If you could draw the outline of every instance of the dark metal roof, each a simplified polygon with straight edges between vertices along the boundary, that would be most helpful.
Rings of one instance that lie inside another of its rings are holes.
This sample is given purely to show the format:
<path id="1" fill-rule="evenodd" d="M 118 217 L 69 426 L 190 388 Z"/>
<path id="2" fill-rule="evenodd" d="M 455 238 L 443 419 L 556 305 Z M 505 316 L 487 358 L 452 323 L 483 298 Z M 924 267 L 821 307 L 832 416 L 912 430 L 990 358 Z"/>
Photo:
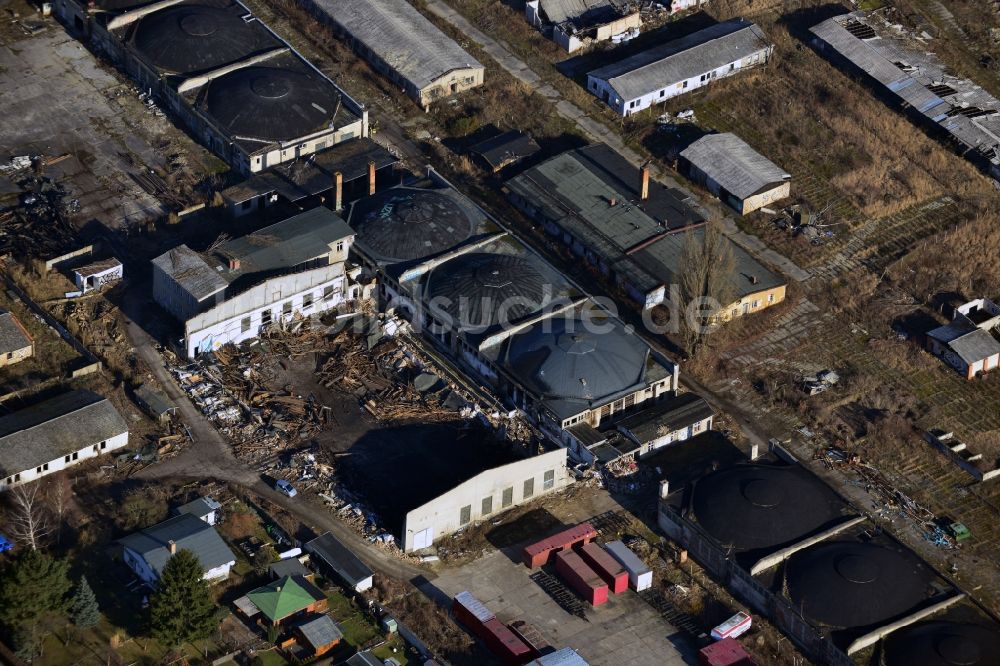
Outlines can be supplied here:
<path id="1" fill-rule="evenodd" d="M 5 354 L 23 349 L 32 345 L 32 340 L 21 324 L 12 313 L 4 311 L 0 311 L 0 354 Z"/>
<path id="2" fill-rule="evenodd" d="M 588 323 L 576 318 L 554 317 L 534 325 L 510 339 L 505 356 L 505 365 L 525 386 L 547 398 L 558 398 L 591 401 L 615 395 L 642 383 L 649 349 L 638 337 L 624 329 L 620 322 L 609 320 Z"/>
<path id="3" fill-rule="evenodd" d="M 336 242 L 351 237 L 354 232 L 341 217 L 331 210 L 322 206 L 318 206 L 242 237 L 228 241 L 219 247 L 218 253 L 223 256 L 240 260 L 239 272 L 243 274 L 262 273 L 285 270 L 310 261 L 330 252 Z"/>
<path id="4" fill-rule="evenodd" d="M 349 113 L 341 102 L 340 92 L 330 82 L 293 55 L 287 54 L 268 59 L 265 64 L 244 67 L 214 79 L 207 84 L 207 90 L 199 96 L 199 106 L 235 139 L 260 143 L 289 140 L 334 126 L 337 115 Z"/>
<path id="5" fill-rule="evenodd" d="M 723 469 L 709 474 L 698 481 L 694 488 L 692 507 L 699 524 L 723 546 L 740 551 L 759 549 L 773 550 L 803 539 L 842 517 L 845 504 L 821 481 L 799 466 L 781 466 L 757 464 L 746 464 Z"/>
<path id="6" fill-rule="evenodd" d="M 892 633 L 885 643 L 885 666 L 986 666 L 997 663 L 1000 653 L 1000 633 L 996 626 L 945 621 L 928 621 L 909 626 Z"/>
<path id="7" fill-rule="evenodd" d="M 368 567 L 349 549 L 330 532 L 327 532 L 305 544 L 305 550 L 331 568 L 348 583 L 354 586 L 373 576 L 372 570 Z"/>
<path id="8" fill-rule="evenodd" d="M 355 202 L 350 211 L 349 222 L 357 233 L 357 244 L 376 258 L 391 261 L 407 261 L 434 255 L 453 248 L 469 238 L 477 227 L 483 215 L 472 204 L 450 189 L 427 189 L 407 187 L 396 187 Z"/>
<path id="9" fill-rule="evenodd" d="M 148 384 L 144 384 L 134 390 L 135 397 L 151 412 L 158 417 L 176 412 L 176 405 L 172 402 L 163 394 L 153 388 Z"/>
<path id="10" fill-rule="evenodd" d="M 714 413 L 710 405 L 701 397 L 693 393 L 684 393 L 674 398 L 661 401 L 619 422 L 617 427 L 628 431 L 642 443 L 646 443 L 659 437 L 710 418 Z"/>
<path id="11" fill-rule="evenodd" d="M 198 558 L 206 572 L 212 569 L 235 561 L 235 557 L 213 527 L 193 515 L 182 514 L 120 539 L 119 543 L 143 557 L 155 573 L 159 576 L 170 557 L 169 542 L 173 541 L 177 551 L 186 549 L 192 551 Z"/>
<path id="12" fill-rule="evenodd" d="M 307 576 L 312 572 L 297 559 L 293 557 L 272 563 L 269 567 L 269 571 L 274 578 L 282 578 L 286 576 Z"/>
<path id="13" fill-rule="evenodd" d="M 175 509 L 177 514 L 189 514 L 201 519 L 220 509 L 221 505 L 210 498 L 200 497 Z"/>
<path id="14" fill-rule="evenodd" d="M 487 327 L 500 323 L 511 323 L 539 310 L 545 297 L 544 278 L 527 259 L 514 255 L 473 252 L 458 256 L 435 268 L 429 276 L 426 287 L 426 298 L 437 316 L 447 315 L 457 327 Z"/>
<path id="15" fill-rule="evenodd" d="M 475 144 L 469 149 L 471 153 L 478 155 L 495 171 L 540 151 L 541 149 L 537 142 L 529 135 L 517 130 L 512 130 Z"/>
<path id="16" fill-rule="evenodd" d="M 927 567 L 916 555 L 899 547 L 891 548 L 873 543 L 837 541 L 824 543 L 797 553 L 788 560 L 786 567 L 786 583 L 791 602 L 812 622 L 832 627 L 863 627 L 889 621 L 911 612 L 925 600 L 933 578 Z"/>
<path id="17" fill-rule="evenodd" d="M 139 19 L 131 36 L 132 43 L 138 52 L 160 71 L 173 74 L 188 74 L 207 71 L 240 61 L 256 54 L 285 46 L 259 22 L 242 18 L 248 11 L 237 4 L 201 2 L 180 4 L 151 13 Z"/>
<path id="18" fill-rule="evenodd" d="M 934 329 L 927 333 L 928 337 L 935 339 L 945 344 L 952 350 L 966 363 L 970 365 L 994 355 L 1000 354 L 1000 342 L 989 332 L 978 328 L 970 322 L 959 318 L 944 326 Z"/>

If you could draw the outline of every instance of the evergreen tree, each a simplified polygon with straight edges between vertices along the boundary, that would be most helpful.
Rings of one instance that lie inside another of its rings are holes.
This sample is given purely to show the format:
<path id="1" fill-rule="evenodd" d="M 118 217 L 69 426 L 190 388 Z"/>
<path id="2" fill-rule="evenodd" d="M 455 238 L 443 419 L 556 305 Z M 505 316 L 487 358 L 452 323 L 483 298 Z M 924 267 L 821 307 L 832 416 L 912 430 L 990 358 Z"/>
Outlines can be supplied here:
<path id="1" fill-rule="evenodd" d="M 200 561 L 192 551 L 184 549 L 179 551 L 169 559 L 161 574 L 157 590 L 150 598 L 150 625 L 153 637 L 169 648 L 210 635 L 215 625 L 215 606 L 208 584 L 203 578 L 203 571 Z"/>
<path id="2" fill-rule="evenodd" d="M 71 584 L 67 574 L 68 566 L 65 561 L 55 559 L 41 551 L 26 550 L 0 573 L 0 622 L 12 632 L 16 633 L 23 629 L 33 629 L 46 614 L 64 612 L 68 609 Z"/>
<path id="3" fill-rule="evenodd" d="M 82 577 L 73 597 L 71 611 L 71 617 L 74 624 L 82 630 L 96 626 L 100 621 L 101 616 L 99 606 L 95 595 L 86 578 Z"/>

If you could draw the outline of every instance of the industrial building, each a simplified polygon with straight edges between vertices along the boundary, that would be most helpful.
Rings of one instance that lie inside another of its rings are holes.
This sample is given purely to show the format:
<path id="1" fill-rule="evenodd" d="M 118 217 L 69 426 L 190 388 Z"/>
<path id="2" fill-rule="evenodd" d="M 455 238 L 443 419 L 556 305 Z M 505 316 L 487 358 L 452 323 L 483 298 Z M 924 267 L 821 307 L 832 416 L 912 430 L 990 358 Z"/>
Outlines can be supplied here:
<path id="1" fill-rule="evenodd" d="M 4 416 L 0 418 L 0 490 L 32 481 L 126 446 L 128 442 L 128 425 L 109 400 L 88 390 L 74 390 Z"/>
<path id="2" fill-rule="evenodd" d="M 736 135 L 729 133 L 705 135 L 680 152 L 679 169 L 694 181 L 702 185 L 722 201 L 742 215 L 752 212 L 789 196 L 791 175 L 757 152 Z"/>
<path id="3" fill-rule="evenodd" d="M 664 400 L 623 419 L 616 424 L 616 430 L 640 448 L 635 451 L 635 456 L 642 457 L 664 446 L 687 440 L 711 429 L 714 417 L 713 410 L 704 398 L 692 393 L 685 393 L 673 398 Z"/>
<path id="4" fill-rule="evenodd" d="M 236 344 L 255 337 L 267 326 L 286 323 L 297 317 L 309 317 L 330 311 L 350 300 L 366 297 L 365 289 L 356 282 L 360 269 L 348 267 L 347 258 L 355 235 L 343 220 L 327 208 L 318 207 L 267 227 L 247 236 L 227 241 L 208 252 L 198 253 L 183 244 L 153 259 L 153 299 L 183 324 L 184 333 L 180 346 L 184 355 L 190 358 L 229 343 Z"/>
<path id="5" fill-rule="evenodd" d="M 560 46 L 570 53 L 603 41 L 621 41 L 638 35 L 642 22 L 638 5 L 632 2 L 615 0 L 528 0 L 525 4 L 525 17 L 529 24 L 541 30 Z"/>
<path id="6" fill-rule="evenodd" d="M 447 492 L 408 512 L 403 527 L 403 550 L 407 552 L 429 547 L 438 539 L 543 495 L 560 490 L 573 482 L 566 465 L 567 451 L 563 447 L 542 454 L 483 471 Z"/>
<path id="7" fill-rule="evenodd" d="M 355 248 L 363 264 L 378 276 L 380 299 L 386 309 L 399 313 L 431 343 L 457 361 L 468 374 L 489 386 L 509 404 L 524 411 L 554 441 L 571 448 L 570 455 L 576 455 L 579 445 L 568 428 L 584 422 L 597 426 L 602 420 L 672 394 L 677 389 L 678 367 L 651 350 L 640 338 L 604 311 L 490 217 L 431 170 L 427 182 L 396 187 L 354 203 L 347 219 L 357 235 Z"/>
<path id="8" fill-rule="evenodd" d="M 21 323 L 10 311 L 0 311 L 0 367 L 9 366 L 31 357 L 34 352 L 34 340 Z"/>
<path id="9" fill-rule="evenodd" d="M 56 0 L 55 12 L 65 23 L 88 38 L 95 49 L 125 71 L 162 106 L 182 121 L 190 132 L 237 171 L 248 174 L 316 153 L 349 139 L 368 135 L 367 110 L 255 17 L 239 0 L 199 0 L 122 3 L 111 1 Z"/>
<path id="10" fill-rule="evenodd" d="M 880 95 L 891 100 L 923 125 L 956 145 L 961 154 L 995 179 L 1000 179 L 1000 100 L 972 81 L 952 74 L 934 54 L 929 51 L 924 37 L 909 34 L 897 24 L 888 22 L 881 14 L 858 11 L 829 18 L 810 29 L 814 44 L 819 52 L 836 64 L 872 83 Z"/>
<path id="11" fill-rule="evenodd" d="M 564 152 L 507 181 L 505 189 L 512 203 L 528 216 L 543 225 L 545 230 L 598 270 L 608 282 L 621 289 L 643 308 L 653 307 L 669 300 L 670 285 L 678 285 L 681 260 L 688 234 L 693 234 L 697 240 L 704 232 L 704 219 L 687 204 L 683 193 L 668 188 L 650 178 L 648 168 L 634 167 L 603 143 Z M 740 246 L 730 242 L 734 261 L 730 292 L 734 301 L 723 305 L 718 318 L 728 319 L 761 310 L 784 300 L 786 283 L 781 277 L 761 264 Z"/>
<path id="12" fill-rule="evenodd" d="M 405 0 L 303 0 L 304 4 L 318 20 L 328 25 L 377 71 L 402 88 L 404 93 L 426 110 L 433 102 L 484 84 L 484 67 Z"/>
<path id="13" fill-rule="evenodd" d="M 742 18 L 738 18 L 708 27 L 676 40 L 670 41 L 612 64 L 588 72 L 588 90 L 621 116 L 626 117 L 674 97 L 708 85 L 714 80 L 730 76 L 767 63 L 773 49 L 758 26 Z"/>

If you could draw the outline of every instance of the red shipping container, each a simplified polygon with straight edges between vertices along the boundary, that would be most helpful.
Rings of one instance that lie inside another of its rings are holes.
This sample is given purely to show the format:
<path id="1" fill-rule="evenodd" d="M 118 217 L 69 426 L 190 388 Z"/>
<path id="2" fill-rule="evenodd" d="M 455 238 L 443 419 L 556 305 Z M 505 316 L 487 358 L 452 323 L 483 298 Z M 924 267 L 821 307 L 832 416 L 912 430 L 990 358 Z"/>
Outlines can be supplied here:
<path id="1" fill-rule="evenodd" d="M 495 618 L 494 614 L 469 592 L 465 591 L 458 594 L 453 600 L 452 611 L 456 620 L 465 626 L 476 636 L 485 639 L 485 634 L 483 627 L 485 622 Z"/>
<path id="2" fill-rule="evenodd" d="M 584 544 L 578 548 L 578 552 L 584 561 L 609 585 L 610 591 L 614 594 L 618 594 L 628 589 L 628 573 L 612 556 L 594 542 Z"/>
<path id="3" fill-rule="evenodd" d="M 533 658 L 533 650 L 497 619 L 493 618 L 483 623 L 483 629 L 485 633 L 483 640 L 492 652 L 507 666 L 520 666 L 525 664 Z"/>
<path id="4" fill-rule="evenodd" d="M 608 585 L 603 582 L 600 578 L 583 560 L 577 553 L 571 550 L 564 550 L 555 555 L 556 571 L 563 580 L 595 607 L 607 602 L 609 591 Z"/>
<path id="5" fill-rule="evenodd" d="M 597 536 L 596 530 L 588 523 L 581 523 L 528 546 L 524 548 L 523 557 L 526 565 L 533 569 L 548 563 L 550 556 L 554 553 L 573 546 L 579 543 L 588 543 Z"/>
<path id="6" fill-rule="evenodd" d="M 748 654 L 734 638 L 726 638 L 702 648 L 699 652 L 699 665 L 704 666 L 754 666 Z"/>

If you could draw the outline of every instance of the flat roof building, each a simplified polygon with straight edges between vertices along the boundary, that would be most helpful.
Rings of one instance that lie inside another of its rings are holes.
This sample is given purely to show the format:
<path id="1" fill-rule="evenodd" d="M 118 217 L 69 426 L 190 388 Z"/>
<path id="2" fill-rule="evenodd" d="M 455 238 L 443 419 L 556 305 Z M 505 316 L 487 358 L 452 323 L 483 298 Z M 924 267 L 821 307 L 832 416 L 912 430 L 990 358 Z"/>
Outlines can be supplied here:
<path id="1" fill-rule="evenodd" d="M 73 390 L 4 416 L 0 418 L 0 490 L 32 481 L 97 456 L 126 446 L 128 442 L 128 425 L 109 400 L 88 390 Z"/>
<path id="2" fill-rule="evenodd" d="M 321 151 L 330 146 L 368 134 L 367 110 L 255 17 L 239 0 L 189 0 L 162 2 L 140 2 L 57 0 L 55 10 L 58 17 L 87 35 L 96 47 L 135 79 L 138 84 L 183 120 L 192 134 L 241 173 L 250 174 Z"/>
<path id="3" fill-rule="evenodd" d="M 759 27 L 745 19 L 737 18 L 702 29 L 682 38 L 659 45 L 610 65 L 588 72 L 588 90 L 611 107 L 618 114 L 625 117 L 671 98 L 704 86 L 717 79 L 726 77 L 767 63 L 773 49 Z"/>
<path id="4" fill-rule="evenodd" d="M 378 71 L 403 88 L 404 92 L 425 109 L 436 100 L 482 85 L 485 68 L 406 0 L 303 0 L 318 19 L 330 25 L 364 58 Z"/>
<path id="5" fill-rule="evenodd" d="M 262 328 L 290 321 L 294 317 L 321 314 L 361 295 L 360 287 L 354 283 L 346 268 L 346 260 L 354 235 L 346 223 L 328 208 L 320 207 L 299 214 L 243 237 L 227 241 L 210 252 L 198 253 L 183 244 L 153 259 L 153 297 L 156 302 L 184 324 L 184 349 L 189 358 L 232 342 L 236 344 L 257 336 Z"/>
<path id="6" fill-rule="evenodd" d="M 757 152 L 736 135 L 729 133 L 705 135 L 694 142 L 680 153 L 681 167 L 691 179 L 706 187 L 714 195 L 741 214 L 746 214 L 789 196 L 791 175 Z"/>

